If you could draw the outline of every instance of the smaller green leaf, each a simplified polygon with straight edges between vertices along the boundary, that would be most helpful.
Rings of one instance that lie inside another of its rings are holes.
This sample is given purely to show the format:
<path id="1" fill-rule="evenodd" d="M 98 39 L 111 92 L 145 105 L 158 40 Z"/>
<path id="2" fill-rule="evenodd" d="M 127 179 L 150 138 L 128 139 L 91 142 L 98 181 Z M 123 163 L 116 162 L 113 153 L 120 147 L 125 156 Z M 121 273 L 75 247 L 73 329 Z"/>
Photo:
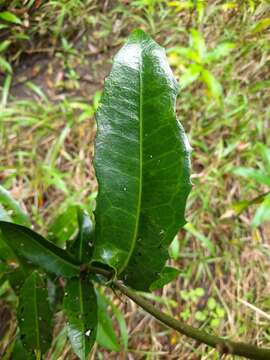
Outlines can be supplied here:
<path id="1" fill-rule="evenodd" d="M 207 302 L 207 306 L 210 310 L 214 310 L 216 308 L 217 304 L 215 299 L 211 297 L 212 298 L 209 298 Z"/>
<path id="2" fill-rule="evenodd" d="M 0 30 L 8 28 L 8 25 L 6 24 L 0 24 Z"/>
<path id="3" fill-rule="evenodd" d="M 200 63 L 201 61 L 201 60 L 197 52 L 190 48 L 177 46 L 169 49 L 168 51 L 169 55 L 170 53 L 174 53 L 183 57 L 188 60 L 192 61 L 196 63 Z"/>
<path id="4" fill-rule="evenodd" d="M 67 331 L 65 327 L 64 327 L 57 336 L 54 340 L 52 346 L 53 350 L 52 351 L 50 360 L 58 360 L 60 359 L 67 340 Z"/>
<path id="5" fill-rule="evenodd" d="M 201 321 L 202 322 L 206 320 L 207 318 L 206 314 L 205 313 L 201 311 L 197 311 L 195 314 L 195 318 L 197 321 Z"/>
<path id="6" fill-rule="evenodd" d="M 222 97 L 223 92 L 221 84 L 218 81 L 214 76 L 212 73 L 205 69 L 203 69 L 201 73 L 201 77 L 207 86 L 211 94 L 214 98 L 219 99 Z"/>
<path id="7" fill-rule="evenodd" d="M 11 41 L 9 40 L 5 40 L 1 42 L 0 45 L 0 52 L 2 52 L 6 50 L 9 46 L 11 43 Z"/>
<path id="8" fill-rule="evenodd" d="M 264 90 L 268 91 L 268 90 L 270 87 L 270 80 L 262 80 L 250 85 L 250 90 L 252 93 L 256 93 L 262 90 Z"/>
<path id="9" fill-rule="evenodd" d="M 21 259 L 16 255 L 12 249 L 8 246 L 0 229 L 0 260 L 4 261 L 6 265 L 6 269 L 4 273 L 10 284 L 15 292 L 17 293 L 18 288 L 22 285 L 26 278 L 29 274 L 29 266 Z"/>
<path id="10" fill-rule="evenodd" d="M 18 360 L 33 360 L 36 358 L 35 355 L 28 352 L 27 352 L 22 343 L 20 336 L 20 334 L 18 334 L 16 338 L 12 353 L 12 358 Z"/>
<path id="11" fill-rule="evenodd" d="M 194 290 L 194 295 L 195 293 L 196 297 L 200 297 L 204 296 L 205 292 L 205 290 L 203 288 L 199 287 L 195 289 Z"/>
<path id="12" fill-rule="evenodd" d="M 77 227 L 77 206 L 68 206 L 67 209 L 56 216 L 56 218 L 49 224 L 48 233 L 49 240 L 57 244 L 58 246 L 63 247 L 70 238 L 75 234 Z"/>
<path id="13" fill-rule="evenodd" d="M 98 310 L 98 320 L 97 339 L 97 343 L 101 346 L 109 350 L 117 352 L 120 350 L 120 347 L 115 333 L 113 327 L 112 321 L 107 311 L 107 305 L 105 299 L 104 301 L 104 296 L 99 292 L 97 292 Z"/>
<path id="14" fill-rule="evenodd" d="M 175 237 L 172 242 L 169 248 L 169 254 L 172 259 L 177 260 L 178 260 L 180 253 L 180 246 L 178 238 L 178 236 L 175 236 Z"/>
<path id="15" fill-rule="evenodd" d="M 201 61 L 203 60 L 206 52 L 206 47 L 205 42 L 202 36 L 198 30 L 194 29 L 191 30 L 190 39 L 190 45 L 197 53 Z"/>
<path id="16" fill-rule="evenodd" d="M 268 193 L 268 196 L 266 196 L 263 202 L 259 207 L 256 212 L 254 217 L 252 223 L 255 227 L 259 226 L 265 222 L 270 220 L 270 196 Z"/>
<path id="17" fill-rule="evenodd" d="M 225 57 L 235 48 L 235 44 L 233 43 L 227 42 L 225 43 L 219 44 L 212 50 L 208 52 L 207 53 L 204 58 L 204 63 L 210 64 L 211 63 L 217 61 L 223 57 Z"/>
<path id="18" fill-rule="evenodd" d="M 231 215 L 238 215 L 242 213 L 244 211 L 251 206 L 256 205 L 262 204 L 270 193 L 270 192 L 266 192 L 268 193 L 264 193 L 250 200 L 242 200 L 234 203 L 232 207 L 233 214 Z"/>
<path id="19" fill-rule="evenodd" d="M 198 16 L 198 23 L 201 24 L 203 20 L 205 9 L 206 4 L 205 4 L 201 1 L 199 1 L 194 4 L 196 4 L 196 8 Z"/>
<path id="20" fill-rule="evenodd" d="M 202 244 L 202 245 L 206 247 L 212 256 L 215 256 L 216 251 L 214 246 L 210 239 L 209 239 L 199 232 L 191 223 L 187 223 L 184 227 L 186 231 L 187 231 L 197 238 Z"/>
<path id="21" fill-rule="evenodd" d="M 107 304 L 107 305 L 111 307 L 112 312 L 118 322 L 119 327 L 120 331 L 121 338 L 121 342 L 123 346 L 127 351 L 128 347 L 128 331 L 126 323 L 124 316 L 117 306 L 116 307 L 112 301 L 111 301 L 109 297 L 106 297 L 103 293 L 99 292 L 100 295 L 104 300 Z"/>
<path id="22" fill-rule="evenodd" d="M 97 304 L 96 295 L 92 284 L 88 278 L 83 279 L 69 279 L 65 288 L 65 294 L 63 306 L 67 319 L 67 326 L 68 334 L 73 350 L 81 360 L 86 360 L 95 342 L 96 336 L 98 319 L 97 318 Z"/>
<path id="23" fill-rule="evenodd" d="M 200 65 L 195 64 L 191 64 L 183 74 L 180 78 L 179 82 L 180 84 L 180 88 L 183 89 L 189 85 L 197 80 L 201 74 L 202 68 Z"/>
<path id="24" fill-rule="evenodd" d="M 5 57 L 0 56 L 0 69 L 4 71 L 4 72 L 11 73 L 12 73 L 12 68 L 8 61 L 4 58 Z"/>
<path id="25" fill-rule="evenodd" d="M 256 147 L 264 162 L 266 170 L 270 178 L 270 148 L 263 144 L 264 143 L 258 143 Z"/>
<path id="26" fill-rule="evenodd" d="M 0 204 L 5 208 L 11 212 L 11 214 L 9 214 L 13 221 L 21 225 L 27 226 L 31 227 L 31 223 L 29 218 L 25 211 L 21 208 L 20 204 L 11 196 L 10 192 L 0 185 Z"/>
<path id="27" fill-rule="evenodd" d="M 248 178 L 254 180 L 259 183 L 265 185 L 270 186 L 270 176 L 262 171 L 257 169 L 240 167 L 238 168 L 237 168 L 232 172 L 236 175 Z"/>
<path id="28" fill-rule="evenodd" d="M 12 81 L 12 78 L 11 74 L 7 74 L 6 79 L 5 77 L 4 83 L 2 89 L 2 94 L 1 105 L 2 107 L 6 107 L 8 100 L 10 89 Z"/>
<path id="29" fill-rule="evenodd" d="M 215 328 L 219 326 L 220 324 L 220 320 L 216 318 L 217 319 L 212 319 L 210 323 L 210 326 L 213 328 Z"/>
<path id="30" fill-rule="evenodd" d="M 177 278 L 180 272 L 179 270 L 172 267 L 163 267 L 165 268 L 161 271 L 159 279 L 158 279 L 152 283 L 150 287 L 150 291 L 154 291 L 161 288 L 176 278 Z"/>
<path id="31" fill-rule="evenodd" d="M 219 307 L 217 307 L 215 311 L 217 316 L 217 317 L 221 319 L 225 317 L 225 310 L 223 308 Z"/>
<path id="32" fill-rule="evenodd" d="M 55 273 L 57 275 L 67 277 L 73 277 L 79 275 L 80 270 L 74 259 L 63 250 L 57 247 L 45 239 L 40 235 L 29 229 L 23 226 L 7 222 L 0 221 L 0 226 L 6 242 L 13 250 L 17 254 L 24 257 L 34 264 L 40 266 L 49 272 Z"/>
<path id="33" fill-rule="evenodd" d="M 93 249 L 94 233 L 94 224 L 92 220 L 88 214 L 82 210 L 78 208 L 78 217 L 79 233 L 71 249 L 72 253 L 80 263 L 85 263 L 90 261 L 92 256 Z"/>
<path id="34" fill-rule="evenodd" d="M 8 11 L 3 11 L 5 12 L 0 12 L 0 19 L 1 19 L 8 22 L 20 25 L 21 23 L 22 25 L 22 21 L 17 16 L 12 13 Z"/>
<path id="35" fill-rule="evenodd" d="M 4 208 L 0 202 L 0 220 L 7 221 L 12 221 L 8 213 Z"/>
<path id="36" fill-rule="evenodd" d="M 263 31 L 270 27 L 270 18 L 266 18 L 262 19 L 255 24 L 251 30 L 252 33 L 255 34 L 259 32 Z"/>
<path id="37" fill-rule="evenodd" d="M 49 305 L 46 284 L 39 274 L 37 272 L 33 272 L 26 280 L 21 289 L 18 313 L 19 326 L 22 343 L 26 350 L 41 354 L 45 354 L 50 346 L 52 337 L 52 314 Z"/>

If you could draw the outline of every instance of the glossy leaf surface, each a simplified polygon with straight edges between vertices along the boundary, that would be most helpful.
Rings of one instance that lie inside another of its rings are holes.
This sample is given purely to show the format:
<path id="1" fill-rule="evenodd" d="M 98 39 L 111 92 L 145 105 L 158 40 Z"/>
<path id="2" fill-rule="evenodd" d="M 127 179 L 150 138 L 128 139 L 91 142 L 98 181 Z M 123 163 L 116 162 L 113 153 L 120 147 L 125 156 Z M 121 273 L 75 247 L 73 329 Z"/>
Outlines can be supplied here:
<path id="1" fill-rule="evenodd" d="M 68 335 L 73 349 L 80 359 L 83 360 L 87 359 L 92 347 L 95 343 L 98 319 L 96 294 L 90 281 L 87 279 L 71 279 L 66 283 L 64 302 L 64 309 L 67 319 L 67 323 Z"/>
<path id="2" fill-rule="evenodd" d="M 17 292 L 17 289 L 22 285 L 26 278 L 29 274 L 29 267 L 22 258 L 19 258 L 5 240 L 4 236 L 0 228 L 0 260 L 4 261 L 6 265 L 5 271 L 2 272 L 5 273 L 6 277 L 9 281 L 15 292 Z M 0 203 L 0 220 L 9 221 L 11 220 L 8 213 Z"/>
<path id="3" fill-rule="evenodd" d="M 179 270 L 172 267 L 164 267 L 160 274 L 160 277 L 156 281 L 151 284 L 150 289 L 152 291 L 162 288 L 164 286 L 169 283 L 176 278 L 179 274 Z"/>
<path id="4" fill-rule="evenodd" d="M 89 215 L 85 212 L 79 208 L 78 213 L 78 217 L 79 233 L 71 249 L 72 253 L 80 263 L 84 263 L 89 262 L 92 256 L 93 249 L 94 233 L 94 224 L 92 220 Z"/>
<path id="5" fill-rule="evenodd" d="M 3 260 L 8 266 L 5 273 L 13 289 L 17 292 L 18 288 L 22 285 L 26 278 L 29 274 L 29 267 L 22 258 L 18 257 L 7 243 L 4 238 L 4 236 L 0 228 L 0 260 Z M 30 221 L 27 215 L 21 208 L 18 202 L 14 200 L 10 193 L 4 188 L 0 185 L 0 221 L 15 221 L 15 222 L 23 225 L 30 226 Z"/>
<path id="6" fill-rule="evenodd" d="M 76 232 L 77 226 L 77 206 L 70 206 L 64 211 L 58 214 L 49 225 L 48 232 L 48 239 L 62 248 L 67 242 L 67 246 L 72 235 Z"/>
<path id="7" fill-rule="evenodd" d="M 12 351 L 12 355 L 14 359 L 19 360 L 35 360 L 36 356 L 32 353 L 27 352 L 23 346 L 21 339 L 19 334 L 18 334 Z"/>
<path id="8" fill-rule="evenodd" d="M 79 275 L 79 266 L 75 264 L 73 258 L 69 257 L 67 253 L 45 239 L 40 235 L 29 229 L 23 226 L 7 222 L 0 221 L 0 228 L 4 236 L 4 239 L 13 250 L 17 254 L 24 257 L 34 264 L 42 267 L 46 270 L 60 276 L 69 277 L 73 277 Z"/>
<path id="9" fill-rule="evenodd" d="M 124 281 L 134 288 L 147 291 L 152 282 L 156 280 L 168 257 L 168 247 L 178 230 L 185 222 L 184 213 L 187 196 L 190 190 L 189 167 L 190 148 L 182 126 L 176 121 L 175 104 L 178 87 L 167 62 L 164 50 L 140 30 L 136 30 L 129 38 L 126 44 L 115 57 L 111 73 L 106 80 L 104 92 L 97 115 L 98 131 L 96 141 L 95 166 L 99 187 L 96 213 L 96 226 L 94 260 L 106 264 L 115 269 L 118 274 L 123 273 Z"/>
<path id="10" fill-rule="evenodd" d="M 26 280 L 21 289 L 20 296 L 20 302 L 18 312 L 18 316 L 21 339 L 24 347 L 29 351 L 44 354 L 50 346 L 51 340 L 51 336 L 52 314 L 49 306 L 48 297 L 48 293 L 46 288 L 46 284 L 37 272 L 33 272 Z"/>

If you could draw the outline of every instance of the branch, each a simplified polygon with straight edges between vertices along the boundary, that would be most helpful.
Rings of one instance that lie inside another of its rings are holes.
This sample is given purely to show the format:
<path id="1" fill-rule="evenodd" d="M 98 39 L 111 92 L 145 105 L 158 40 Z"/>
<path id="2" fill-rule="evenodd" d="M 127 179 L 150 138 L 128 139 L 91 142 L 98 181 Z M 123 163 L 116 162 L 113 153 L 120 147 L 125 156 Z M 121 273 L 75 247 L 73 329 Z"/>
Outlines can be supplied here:
<path id="1" fill-rule="evenodd" d="M 255 346 L 240 342 L 234 342 L 217 336 L 211 335 L 204 331 L 195 328 L 169 316 L 159 310 L 148 301 L 143 298 L 134 291 L 126 286 L 120 281 L 114 281 L 113 285 L 147 312 L 153 316 L 163 324 L 173 329 L 182 334 L 214 348 L 222 354 L 229 354 L 241 356 L 255 360 L 270 360 L 270 349 L 263 348 L 259 348 Z M 88 271 L 98 273 L 110 279 L 112 275 L 110 271 L 96 267 L 88 266 Z"/>

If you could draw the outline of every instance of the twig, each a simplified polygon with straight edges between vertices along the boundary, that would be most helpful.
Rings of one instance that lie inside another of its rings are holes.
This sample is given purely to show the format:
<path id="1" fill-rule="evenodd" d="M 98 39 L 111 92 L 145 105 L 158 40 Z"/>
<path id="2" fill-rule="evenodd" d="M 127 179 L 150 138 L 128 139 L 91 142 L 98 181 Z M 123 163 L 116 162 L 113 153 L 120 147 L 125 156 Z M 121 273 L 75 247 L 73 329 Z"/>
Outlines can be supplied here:
<path id="1" fill-rule="evenodd" d="M 270 360 L 270 349 L 264 348 L 259 348 L 253 345 L 240 342 L 235 342 L 213 335 L 211 335 L 204 331 L 195 328 L 169 316 L 159 310 L 148 301 L 143 298 L 133 290 L 127 287 L 120 281 L 117 280 L 113 282 L 114 287 L 121 291 L 124 294 L 147 312 L 153 316 L 162 323 L 180 333 L 216 349 L 221 354 L 229 354 L 241 356 L 255 360 Z M 88 266 L 87 269 L 90 272 L 94 272 L 102 275 L 110 279 L 112 278 L 112 274 L 110 271 L 96 267 Z"/>

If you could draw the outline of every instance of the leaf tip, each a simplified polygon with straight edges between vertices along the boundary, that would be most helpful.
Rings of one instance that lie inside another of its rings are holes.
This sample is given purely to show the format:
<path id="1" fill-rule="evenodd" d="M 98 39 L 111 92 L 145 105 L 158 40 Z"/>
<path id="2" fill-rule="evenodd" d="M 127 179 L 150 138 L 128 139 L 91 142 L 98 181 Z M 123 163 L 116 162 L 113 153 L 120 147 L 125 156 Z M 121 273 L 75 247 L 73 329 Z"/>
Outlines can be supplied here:
<path id="1" fill-rule="evenodd" d="M 132 41 L 140 41 L 144 40 L 149 39 L 149 37 L 142 29 L 138 28 L 136 29 L 134 29 L 129 36 L 129 40 Z"/>

